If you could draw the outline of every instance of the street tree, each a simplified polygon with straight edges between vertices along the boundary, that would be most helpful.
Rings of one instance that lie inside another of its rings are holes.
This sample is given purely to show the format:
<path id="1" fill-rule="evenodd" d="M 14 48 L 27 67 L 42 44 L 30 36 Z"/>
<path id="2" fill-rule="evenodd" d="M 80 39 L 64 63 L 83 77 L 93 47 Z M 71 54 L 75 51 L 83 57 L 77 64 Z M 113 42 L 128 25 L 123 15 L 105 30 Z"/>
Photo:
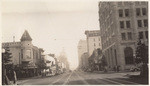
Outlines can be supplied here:
<path id="1" fill-rule="evenodd" d="M 11 69 L 10 66 L 7 65 L 11 62 L 12 62 L 11 57 L 12 59 L 11 53 L 8 51 L 10 51 L 8 46 L 7 48 L 6 46 L 5 50 L 6 51 L 2 53 L 2 78 L 3 76 L 2 80 L 3 78 L 2 82 L 3 86 L 4 84 L 8 84 L 8 83 L 6 79 L 7 75 L 6 77 L 6 70 Z"/>
<path id="2" fill-rule="evenodd" d="M 44 59 L 39 59 L 37 63 L 37 67 L 41 70 L 47 69 L 46 63 L 45 63 Z"/>
<path id="3" fill-rule="evenodd" d="M 12 58 L 10 51 L 9 53 L 10 50 L 8 46 L 7 48 L 6 46 L 5 51 L 6 52 L 2 53 L 2 62 L 6 65 L 10 63 L 11 62 L 12 62 L 11 58 Z"/>
<path id="4" fill-rule="evenodd" d="M 135 62 L 137 64 L 142 63 L 141 70 L 141 71 L 140 75 L 146 77 L 144 76 L 148 76 L 148 64 L 147 66 L 148 62 L 148 46 L 147 46 L 143 43 L 142 43 L 140 39 L 139 39 L 137 43 L 136 53 Z"/>
<path id="5" fill-rule="evenodd" d="M 104 72 L 107 72 L 107 68 L 106 70 L 107 64 L 106 57 L 103 55 L 101 59 L 101 64 L 104 70 Z"/>

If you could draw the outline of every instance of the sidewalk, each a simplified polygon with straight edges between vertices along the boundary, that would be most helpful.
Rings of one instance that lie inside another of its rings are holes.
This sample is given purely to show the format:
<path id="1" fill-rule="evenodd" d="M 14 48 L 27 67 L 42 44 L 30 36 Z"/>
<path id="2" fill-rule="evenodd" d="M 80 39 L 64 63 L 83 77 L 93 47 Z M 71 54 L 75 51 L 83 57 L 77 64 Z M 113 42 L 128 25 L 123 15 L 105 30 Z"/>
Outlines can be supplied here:
<path id="1" fill-rule="evenodd" d="M 32 77 L 23 78 L 17 79 L 20 80 L 32 79 L 41 77 L 41 75 Z"/>
<path id="2" fill-rule="evenodd" d="M 140 75 L 140 71 L 135 72 L 125 71 L 118 71 L 120 72 L 110 71 L 105 72 L 103 71 L 93 71 L 93 73 L 104 74 L 114 74 L 112 73 L 116 74 L 120 74 L 124 76 L 136 75 Z"/>
<path id="3" fill-rule="evenodd" d="M 41 75 L 38 76 L 25 78 L 21 78 L 17 80 L 17 84 L 19 84 L 27 81 L 31 79 L 34 79 L 42 77 Z"/>

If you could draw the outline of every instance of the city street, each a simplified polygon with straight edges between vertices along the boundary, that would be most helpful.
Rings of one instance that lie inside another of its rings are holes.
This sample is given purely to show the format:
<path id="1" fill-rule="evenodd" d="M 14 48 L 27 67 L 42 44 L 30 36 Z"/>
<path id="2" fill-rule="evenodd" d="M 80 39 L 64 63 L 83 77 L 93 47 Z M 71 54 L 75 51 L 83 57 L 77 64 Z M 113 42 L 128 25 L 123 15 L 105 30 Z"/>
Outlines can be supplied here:
<path id="1" fill-rule="evenodd" d="M 112 84 L 117 85 L 132 85 L 145 84 L 138 81 L 140 80 L 136 80 L 130 79 L 124 75 L 128 74 L 126 73 L 102 73 L 104 72 L 98 73 L 93 73 L 78 71 L 73 71 L 71 72 L 65 73 L 60 75 L 54 76 L 40 77 L 32 79 L 24 80 L 22 80 L 18 81 L 18 84 L 21 85 L 114 85 Z"/>

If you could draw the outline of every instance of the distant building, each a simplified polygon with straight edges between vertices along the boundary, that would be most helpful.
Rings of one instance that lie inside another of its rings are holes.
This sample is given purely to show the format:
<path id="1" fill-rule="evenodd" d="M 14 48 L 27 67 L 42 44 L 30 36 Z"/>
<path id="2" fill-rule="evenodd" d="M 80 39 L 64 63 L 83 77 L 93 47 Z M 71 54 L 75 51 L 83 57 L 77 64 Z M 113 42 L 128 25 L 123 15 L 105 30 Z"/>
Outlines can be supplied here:
<path id="1" fill-rule="evenodd" d="M 82 67 L 85 71 L 87 69 L 89 64 L 88 60 L 88 56 L 89 56 L 87 52 L 86 52 L 82 54 L 81 57 L 81 69 Z"/>
<path id="2" fill-rule="evenodd" d="M 102 48 L 101 43 L 100 30 L 94 30 L 90 31 L 85 31 L 86 36 L 87 40 L 86 38 L 87 44 L 87 51 L 89 55 L 90 56 L 91 56 L 94 50 L 100 48 L 101 49 Z"/>
<path id="3" fill-rule="evenodd" d="M 70 68 L 70 66 L 65 52 L 64 49 L 63 50 L 60 54 L 60 56 L 56 59 L 60 61 L 58 62 L 62 62 L 64 65 L 66 70 L 69 70 Z"/>
<path id="4" fill-rule="evenodd" d="M 2 48 L 6 49 L 4 48 L 9 47 L 10 53 L 12 54 L 11 57 L 12 55 L 11 61 L 12 59 L 12 64 L 19 67 L 19 66 L 25 68 L 23 69 L 28 69 L 26 68 L 30 69 L 37 68 L 36 64 L 37 60 L 41 58 L 42 54 L 43 51 L 44 53 L 43 49 L 40 49 L 32 44 L 32 39 L 29 34 L 27 30 L 26 29 L 22 36 L 20 40 L 22 41 L 18 42 L 13 41 L 15 42 L 10 42 L 2 43 Z"/>
<path id="5" fill-rule="evenodd" d="M 102 44 L 102 50 L 104 54 L 107 59 L 108 66 L 111 70 L 116 65 L 120 66 L 120 69 L 123 70 L 131 68 L 131 65 L 132 67 L 134 63 L 134 59 L 136 48 L 136 44 L 139 37 L 148 47 L 148 2 L 143 1 L 139 1 L 131 2 L 123 1 L 125 2 L 99 2 L 99 19 L 101 36 Z"/>
<path id="6" fill-rule="evenodd" d="M 80 40 L 78 44 L 78 54 L 79 66 L 77 67 L 81 68 L 82 66 L 81 56 L 86 52 L 87 52 L 87 44 L 86 40 Z"/>

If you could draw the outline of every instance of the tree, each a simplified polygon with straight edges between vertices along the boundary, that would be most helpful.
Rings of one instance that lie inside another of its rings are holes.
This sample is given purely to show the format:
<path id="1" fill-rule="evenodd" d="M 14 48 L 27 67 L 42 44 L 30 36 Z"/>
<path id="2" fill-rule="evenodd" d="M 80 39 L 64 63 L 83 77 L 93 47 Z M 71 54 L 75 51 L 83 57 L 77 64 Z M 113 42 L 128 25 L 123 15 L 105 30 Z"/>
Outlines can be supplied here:
<path id="1" fill-rule="evenodd" d="M 37 66 L 40 70 L 47 69 L 46 63 L 45 63 L 44 59 L 39 59 L 37 63 Z"/>
<path id="2" fill-rule="evenodd" d="M 102 67 L 107 66 L 106 57 L 103 55 L 101 59 L 101 65 L 104 66 Z"/>
<path id="3" fill-rule="evenodd" d="M 12 68 L 8 68 L 7 65 L 12 61 L 11 58 L 12 58 L 11 53 L 8 52 L 10 51 L 8 46 L 7 48 L 6 46 L 5 51 L 6 52 L 2 53 L 2 77 L 3 81 L 2 82 L 3 86 L 4 84 L 8 84 L 6 82 L 6 76 L 7 78 L 6 74 L 6 70 L 9 69 L 10 69 Z M 7 68 L 7 69 L 6 69 L 6 68 Z"/>
<path id="4" fill-rule="evenodd" d="M 141 71 L 140 75 L 146 77 L 144 76 L 148 76 L 148 65 L 147 67 L 148 61 L 148 45 L 147 47 L 144 43 L 143 44 L 139 38 L 137 45 L 136 52 L 135 62 L 136 64 L 143 63 L 141 69 Z"/>
<path id="5" fill-rule="evenodd" d="M 11 53 L 8 52 L 10 51 L 8 46 L 7 48 L 6 46 L 5 51 L 2 55 L 2 62 L 5 64 L 7 64 L 11 62 L 12 61 L 11 58 L 12 58 Z"/>

